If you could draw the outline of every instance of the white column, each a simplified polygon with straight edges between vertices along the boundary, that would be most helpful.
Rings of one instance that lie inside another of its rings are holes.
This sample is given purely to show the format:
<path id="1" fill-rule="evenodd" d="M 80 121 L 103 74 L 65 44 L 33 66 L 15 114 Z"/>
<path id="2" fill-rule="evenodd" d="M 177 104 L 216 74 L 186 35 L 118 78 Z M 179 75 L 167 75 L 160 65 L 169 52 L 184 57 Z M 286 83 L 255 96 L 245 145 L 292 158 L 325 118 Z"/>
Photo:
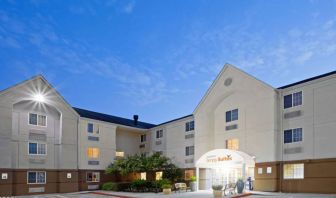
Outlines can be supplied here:
<path id="1" fill-rule="evenodd" d="M 199 178 L 200 180 L 199 175 L 199 167 L 196 167 L 196 191 L 200 190 L 199 189 Z"/>
<path id="2" fill-rule="evenodd" d="M 246 165 L 244 162 L 242 165 L 242 177 L 245 183 L 246 177 Z"/>

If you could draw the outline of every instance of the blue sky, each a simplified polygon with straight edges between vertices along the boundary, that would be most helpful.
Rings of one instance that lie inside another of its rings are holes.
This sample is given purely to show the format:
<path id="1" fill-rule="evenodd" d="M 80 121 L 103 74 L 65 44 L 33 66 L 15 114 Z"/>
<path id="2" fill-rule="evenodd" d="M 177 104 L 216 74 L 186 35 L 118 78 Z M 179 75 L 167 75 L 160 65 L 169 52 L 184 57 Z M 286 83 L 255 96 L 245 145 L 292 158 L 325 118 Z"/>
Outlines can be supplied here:
<path id="1" fill-rule="evenodd" d="M 125 0 L 96 1 L 92 0 L 54 1 L 34 0 L 28 1 L 0 0 L 0 90 L 38 74 L 43 74 L 65 98 L 73 106 L 129 118 L 134 114 L 140 114 L 140 120 L 155 123 L 159 123 L 192 113 L 211 83 L 225 63 L 230 63 L 276 87 L 334 70 L 336 65 L 336 1 L 320 0 L 299 0 L 287 1 L 281 0 L 249 1 L 223 0 L 219 1 L 187 0 L 145 0 L 141 1 Z"/>

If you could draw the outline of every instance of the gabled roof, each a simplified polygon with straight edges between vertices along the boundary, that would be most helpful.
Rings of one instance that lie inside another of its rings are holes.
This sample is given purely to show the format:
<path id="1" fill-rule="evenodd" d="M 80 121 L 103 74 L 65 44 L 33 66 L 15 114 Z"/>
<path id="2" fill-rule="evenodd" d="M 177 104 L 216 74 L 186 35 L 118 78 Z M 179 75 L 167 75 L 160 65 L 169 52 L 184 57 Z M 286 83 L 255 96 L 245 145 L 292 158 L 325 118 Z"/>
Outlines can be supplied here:
<path id="1" fill-rule="evenodd" d="M 255 77 L 236 67 L 235 66 L 228 63 L 226 63 L 223 67 L 219 74 L 217 75 L 215 79 L 212 83 L 211 85 L 208 89 L 203 97 L 194 110 L 193 113 L 194 114 L 196 113 L 202 104 L 206 99 L 221 77 L 225 72 L 228 68 L 232 68 L 259 82 L 263 85 L 273 90 L 275 89 L 270 85 L 263 81 L 258 79 Z"/>
<path id="2" fill-rule="evenodd" d="M 77 116 L 79 116 L 78 114 L 64 98 L 49 82 L 45 79 L 43 75 L 39 74 L 28 79 L 16 84 L 5 89 L 0 91 L 0 95 L 4 94 L 16 88 L 22 87 L 23 86 L 35 80 L 40 80 L 44 83 L 45 83 L 47 87 L 49 87 L 52 92 L 55 93 L 56 96 L 71 112 Z"/>
<path id="3" fill-rule="evenodd" d="M 193 114 L 191 114 L 181 117 L 168 121 L 161 123 L 155 126 L 155 127 L 164 125 L 175 121 L 181 120 L 185 118 L 193 116 Z"/>
<path id="4" fill-rule="evenodd" d="M 131 127 L 142 129 L 148 129 L 156 126 L 156 125 L 144 122 L 142 122 L 138 121 L 136 125 L 134 121 L 134 120 L 124 118 L 110 115 L 96 112 L 83 109 L 74 107 L 72 108 L 82 117 L 88 118 L 91 119 L 103 121 L 111 123 L 118 124 Z"/>
<path id="5" fill-rule="evenodd" d="M 277 88 L 279 89 L 284 89 L 294 86 L 308 82 L 322 78 L 330 76 L 336 74 L 336 71 L 332 71 L 332 72 L 327 73 L 313 77 L 303 80 L 293 83 Z"/>

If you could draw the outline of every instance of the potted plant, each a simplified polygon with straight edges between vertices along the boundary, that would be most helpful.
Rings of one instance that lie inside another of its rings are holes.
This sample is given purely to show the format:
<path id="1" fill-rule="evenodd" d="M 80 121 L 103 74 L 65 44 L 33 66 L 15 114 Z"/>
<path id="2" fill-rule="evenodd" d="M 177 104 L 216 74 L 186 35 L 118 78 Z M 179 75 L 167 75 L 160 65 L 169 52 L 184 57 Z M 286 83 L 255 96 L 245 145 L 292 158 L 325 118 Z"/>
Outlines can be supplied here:
<path id="1" fill-rule="evenodd" d="M 223 190 L 222 192 L 223 186 L 224 185 L 214 185 L 212 186 L 213 192 L 213 194 L 214 198 L 221 198 L 223 195 Z"/>
<path id="2" fill-rule="evenodd" d="M 192 179 L 190 181 L 190 185 L 191 191 L 196 191 L 196 184 L 197 186 L 196 180 L 196 176 L 193 176 L 189 179 Z"/>
<path id="3" fill-rule="evenodd" d="M 237 181 L 236 186 L 237 186 L 237 190 L 238 194 L 241 194 L 243 192 L 244 188 L 244 180 L 241 178 L 240 177 Z"/>
<path id="4" fill-rule="evenodd" d="M 171 187 L 173 187 L 169 184 L 164 184 L 163 186 L 162 184 L 163 194 L 165 194 L 166 195 L 171 194 Z"/>

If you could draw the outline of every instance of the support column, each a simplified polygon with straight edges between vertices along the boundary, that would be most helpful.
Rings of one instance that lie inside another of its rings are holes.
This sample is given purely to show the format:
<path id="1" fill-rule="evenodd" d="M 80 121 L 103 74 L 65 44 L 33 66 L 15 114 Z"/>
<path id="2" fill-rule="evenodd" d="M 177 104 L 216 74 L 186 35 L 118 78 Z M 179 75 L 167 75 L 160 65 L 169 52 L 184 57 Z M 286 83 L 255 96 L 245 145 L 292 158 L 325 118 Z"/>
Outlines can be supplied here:
<path id="1" fill-rule="evenodd" d="M 199 189 L 199 178 L 200 180 L 199 175 L 199 167 L 196 167 L 196 191 L 200 190 Z"/>

